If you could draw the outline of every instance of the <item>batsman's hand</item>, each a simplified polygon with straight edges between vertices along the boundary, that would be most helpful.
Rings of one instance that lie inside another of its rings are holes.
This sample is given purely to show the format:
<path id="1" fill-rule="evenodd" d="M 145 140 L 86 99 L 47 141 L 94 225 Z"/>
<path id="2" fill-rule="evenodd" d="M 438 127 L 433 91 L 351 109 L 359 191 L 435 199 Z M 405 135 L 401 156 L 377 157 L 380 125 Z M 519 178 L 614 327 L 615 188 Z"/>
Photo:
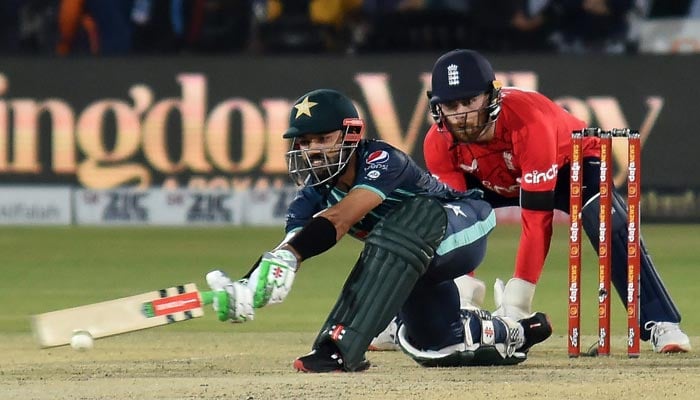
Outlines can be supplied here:
<path id="1" fill-rule="evenodd" d="M 254 319 L 253 292 L 248 286 L 246 280 L 232 281 L 223 271 L 215 270 L 210 272 L 205 276 L 208 284 L 213 291 L 226 293 L 228 295 L 223 297 L 217 296 L 213 297 L 213 307 L 221 321 L 229 320 L 236 323 L 246 322 Z"/>
<path id="2" fill-rule="evenodd" d="M 272 252 L 267 252 L 263 254 L 260 262 L 248 279 L 248 287 L 254 292 L 253 304 L 255 308 L 259 308 L 269 304 L 274 304 L 281 303 L 286 297 L 290 291 L 293 283 L 298 264 L 296 257 L 290 250 L 280 249 Z"/>

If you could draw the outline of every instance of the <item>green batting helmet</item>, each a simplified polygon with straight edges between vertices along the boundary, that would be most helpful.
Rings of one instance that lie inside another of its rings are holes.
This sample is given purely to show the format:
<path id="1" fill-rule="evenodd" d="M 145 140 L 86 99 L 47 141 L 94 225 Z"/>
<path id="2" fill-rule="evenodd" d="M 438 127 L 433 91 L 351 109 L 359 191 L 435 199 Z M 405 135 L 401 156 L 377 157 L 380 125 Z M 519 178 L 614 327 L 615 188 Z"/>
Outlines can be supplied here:
<path id="1" fill-rule="evenodd" d="M 296 100 L 289 116 L 289 127 L 283 135 L 283 138 L 290 139 L 306 134 L 319 134 L 344 129 L 343 121 L 347 118 L 358 118 L 358 113 L 351 100 L 343 94 L 335 90 L 329 89 L 319 89 L 310 92 L 302 96 Z"/>

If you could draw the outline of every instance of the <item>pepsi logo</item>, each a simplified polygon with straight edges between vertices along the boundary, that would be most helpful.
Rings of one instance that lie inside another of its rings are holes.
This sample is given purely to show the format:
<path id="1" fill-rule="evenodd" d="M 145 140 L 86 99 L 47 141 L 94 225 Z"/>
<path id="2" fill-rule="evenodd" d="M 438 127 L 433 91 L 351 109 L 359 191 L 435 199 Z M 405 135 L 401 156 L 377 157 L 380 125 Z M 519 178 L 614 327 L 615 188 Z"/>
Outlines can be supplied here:
<path id="1" fill-rule="evenodd" d="M 373 152 L 367 157 L 366 162 L 369 163 L 385 163 L 389 158 L 389 153 L 383 150 L 378 150 Z"/>

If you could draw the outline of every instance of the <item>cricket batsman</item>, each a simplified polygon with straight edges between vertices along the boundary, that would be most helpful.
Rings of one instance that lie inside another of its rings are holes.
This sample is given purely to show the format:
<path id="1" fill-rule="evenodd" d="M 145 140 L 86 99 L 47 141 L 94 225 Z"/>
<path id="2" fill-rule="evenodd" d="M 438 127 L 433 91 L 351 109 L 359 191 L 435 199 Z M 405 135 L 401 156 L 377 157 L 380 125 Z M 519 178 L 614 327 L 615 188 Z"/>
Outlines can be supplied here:
<path id="1" fill-rule="evenodd" d="M 364 124 L 350 99 L 335 90 L 318 89 L 301 96 L 291 110 L 288 128 L 283 136 L 292 142 L 287 157 L 289 174 L 301 188 L 287 210 L 285 238 L 278 246 L 264 253 L 244 279 L 233 281 L 220 270 L 210 272 L 206 279 L 212 289 L 228 293 L 228 304 L 215 304 L 215 308 L 227 307 L 231 322 L 253 320 L 255 309 L 283 301 L 290 292 L 296 274 L 303 261 L 329 250 L 347 233 L 364 242 L 364 246 L 335 304 L 311 346 L 311 352 L 294 360 L 293 368 L 305 372 L 351 372 L 366 370 L 370 365 L 365 356 L 370 341 L 399 313 L 402 321 L 398 329 L 398 341 L 403 350 L 418 363 L 425 366 L 509 365 L 525 361 L 530 347 L 548 338 L 553 330 L 545 314 L 532 313 L 517 320 L 507 316 L 494 317 L 487 311 L 462 308 L 454 279 L 475 269 L 483 259 L 488 235 L 495 225 L 495 213 L 478 191 L 460 192 L 452 190 L 422 169 L 407 155 L 385 142 L 363 139 Z"/>

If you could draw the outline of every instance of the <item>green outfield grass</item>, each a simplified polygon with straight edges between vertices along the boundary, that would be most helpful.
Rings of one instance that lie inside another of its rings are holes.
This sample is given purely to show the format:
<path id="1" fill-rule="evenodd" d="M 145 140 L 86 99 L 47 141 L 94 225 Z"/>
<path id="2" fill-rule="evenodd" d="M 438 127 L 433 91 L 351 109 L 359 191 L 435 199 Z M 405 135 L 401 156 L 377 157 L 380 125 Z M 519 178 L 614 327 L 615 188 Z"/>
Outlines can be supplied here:
<path id="1" fill-rule="evenodd" d="M 0 242 L 2 250 L 2 270 L 0 282 L 0 332 L 15 333 L 30 332 L 29 315 L 38 313 L 136 294 L 182 283 L 193 282 L 205 289 L 204 274 L 215 267 L 225 269 L 232 276 L 243 275 L 263 251 L 275 246 L 282 236 L 280 228 L 102 228 L 72 227 L 10 228 L 0 228 Z M 283 304 L 259 310 L 254 322 L 236 326 L 242 332 L 312 332 L 318 329 L 338 294 L 343 282 L 361 249 L 361 243 L 348 237 L 330 251 L 304 263 L 289 297 Z M 700 272 L 698 257 L 700 225 L 646 225 L 642 230 L 648 246 L 661 274 L 683 315 L 683 327 L 690 336 L 700 336 L 700 318 L 695 308 Z M 543 277 L 537 288 L 535 308 L 551 314 L 556 334 L 564 335 L 566 330 L 567 262 L 566 226 L 558 225 Z M 487 258 L 476 274 L 489 286 L 486 308 L 492 308 L 492 283 L 497 276 L 506 279 L 511 276 L 519 232 L 519 226 L 501 225 L 491 236 Z M 596 260 L 590 246 L 586 245 L 583 279 L 583 334 L 591 335 L 595 332 L 596 288 Z M 168 330 L 202 332 L 230 329 L 215 320 L 213 312 L 201 319 L 164 328 Z M 613 311 L 613 335 L 624 335 L 624 310 L 616 296 Z"/>

